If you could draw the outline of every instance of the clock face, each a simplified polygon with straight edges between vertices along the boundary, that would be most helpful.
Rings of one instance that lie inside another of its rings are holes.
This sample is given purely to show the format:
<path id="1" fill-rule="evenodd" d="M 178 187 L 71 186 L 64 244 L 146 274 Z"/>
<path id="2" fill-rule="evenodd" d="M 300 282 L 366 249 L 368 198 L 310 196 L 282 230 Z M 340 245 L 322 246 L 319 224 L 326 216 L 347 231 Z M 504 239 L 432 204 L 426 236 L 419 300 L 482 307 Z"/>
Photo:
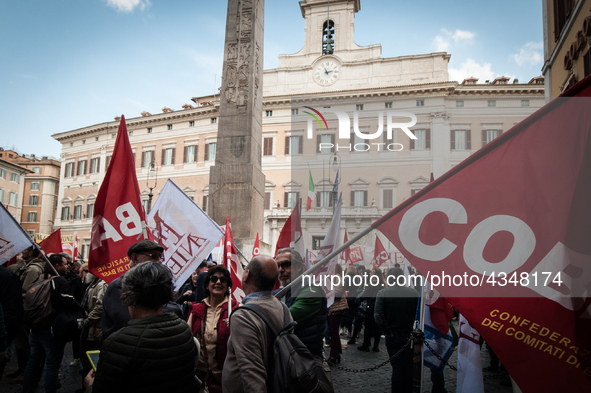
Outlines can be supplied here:
<path id="1" fill-rule="evenodd" d="M 322 86 L 326 86 L 330 85 L 334 83 L 338 80 L 340 71 L 340 66 L 336 61 L 327 59 L 322 61 L 315 66 L 314 71 L 314 78 L 315 82 Z"/>

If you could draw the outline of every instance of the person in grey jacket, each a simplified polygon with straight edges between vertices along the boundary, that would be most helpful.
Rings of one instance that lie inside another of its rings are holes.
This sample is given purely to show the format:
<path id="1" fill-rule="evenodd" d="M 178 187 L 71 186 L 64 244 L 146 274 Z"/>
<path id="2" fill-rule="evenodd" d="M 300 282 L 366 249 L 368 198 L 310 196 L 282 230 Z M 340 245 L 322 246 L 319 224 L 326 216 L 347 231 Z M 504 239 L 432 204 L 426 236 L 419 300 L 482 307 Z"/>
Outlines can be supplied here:
<path id="1" fill-rule="evenodd" d="M 252 392 L 263 393 L 267 392 L 267 370 L 270 370 L 269 348 L 273 347 L 274 337 L 265 323 L 258 315 L 248 310 L 242 310 L 239 306 L 231 315 L 227 357 L 223 368 L 222 387 L 224 393 L 233 393 Z M 242 288 L 246 295 L 243 300 L 244 304 L 251 303 L 259 305 L 268 311 L 268 316 L 275 324 L 278 330 L 282 330 L 284 314 L 282 303 L 271 294 L 278 276 L 277 265 L 273 257 L 262 255 L 252 259 L 244 270 L 242 282 Z"/>

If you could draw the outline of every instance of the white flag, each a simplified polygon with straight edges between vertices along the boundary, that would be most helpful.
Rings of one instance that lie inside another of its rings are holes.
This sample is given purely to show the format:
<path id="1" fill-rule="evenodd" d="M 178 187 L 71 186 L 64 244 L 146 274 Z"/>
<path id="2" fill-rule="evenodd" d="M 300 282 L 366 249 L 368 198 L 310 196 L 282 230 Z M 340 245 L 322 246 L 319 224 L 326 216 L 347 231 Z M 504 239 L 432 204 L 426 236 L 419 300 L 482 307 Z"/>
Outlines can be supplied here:
<path id="1" fill-rule="evenodd" d="M 33 245 L 31 237 L 27 235 L 13 217 L 6 209 L 2 203 L 0 203 L 0 264 L 1 264 L 15 256 L 25 249 Z"/>
<path id="2" fill-rule="evenodd" d="M 175 289 L 180 287 L 203 260 L 207 258 L 210 253 L 223 236 L 223 230 L 177 186 L 169 179 L 162 190 L 147 219 L 149 227 L 153 234 L 155 241 L 164 247 L 165 264 L 171 269 L 176 280 Z"/>
<path id="3" fill-rule="evenodd" d="M 459 337 L 458 350 L 457 373 L 457 393 L 484 393 L 483 378 L 480 349 L 480 334 L 474 329 L 470 325 L 463 315 L 460 315 L 459 324 Z"/>
<path id="4" fill-rule="evenodd" d="M 340 235 L 341 208 L 340 197 L 332 219 L 331 224 L 319 250 L 314 264 L 319 262 L 340 246 Z M 314 273 L 316 275 L 320 277 L 327 275 L 335 275 L 339 256 L 338 255 Z M 335 295 L 334 288 L 324 287 L 327 295 L 327 307 L 329 307 L 333 304 Z M 326 281 L 330 283 L 330 279 Z"/>

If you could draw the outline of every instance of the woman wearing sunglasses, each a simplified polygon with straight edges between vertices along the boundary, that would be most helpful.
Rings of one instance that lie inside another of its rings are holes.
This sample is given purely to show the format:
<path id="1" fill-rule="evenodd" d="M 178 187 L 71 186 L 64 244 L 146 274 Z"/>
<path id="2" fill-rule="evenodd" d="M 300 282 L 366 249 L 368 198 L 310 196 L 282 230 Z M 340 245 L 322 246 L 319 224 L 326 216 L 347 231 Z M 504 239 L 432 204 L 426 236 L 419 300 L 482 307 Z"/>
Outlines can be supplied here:
<path id="1" fill-rule="evenodd" d="M 221 374 L 226 355 L 228 338 L 230 334 L 228 312 L 229 293 L 232 286 L 230 272 L 225 268 L 219 265 L 209 269 L 204 281 L 205 298 L 202 302 L 194 304 L 188 319 L 188 323 L 192 328 L 193 335 L 200 341 L 202 354 L 200 358 L 196 373 L 199 378 L 206 382 L 210 393 L 221 392 Z M 236 301 L 232 298 L 232 311 L 239 305 Z"/>

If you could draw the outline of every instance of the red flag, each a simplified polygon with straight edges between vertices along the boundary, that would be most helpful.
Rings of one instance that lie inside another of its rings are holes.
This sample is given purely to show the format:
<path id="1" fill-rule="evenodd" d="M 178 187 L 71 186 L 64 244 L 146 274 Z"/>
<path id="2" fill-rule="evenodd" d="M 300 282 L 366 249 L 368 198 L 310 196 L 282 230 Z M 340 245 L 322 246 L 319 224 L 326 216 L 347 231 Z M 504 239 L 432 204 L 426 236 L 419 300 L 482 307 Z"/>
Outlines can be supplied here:
<path id="1" fill-rule="evenodd" d="M 277 255 L 277 251 L 282 248 L 294 248 L 303 258 L 305 250 L 302 234 L 300 215 L 300 203 L 298 201 L 292 211 L 292 213 L 285 223 L 279 235 L 276 245 L 275 257 Z"/>
<path id="2" fill-rule="evenodd" d="M 243 269 L 238 256 L 233 239 L 230 226 L 229 217 L 226 218 L 225 240 L 225 256 L 223 266 L 230 271 L 232 282 L 231 294 L 236 301 L 240 303 L 245 294 L 242 290 L 241 284 L 242 284 Z"/>
<path id="3" fill-rule="evenodd" d="M 449 331 L 449 321 L 453 320 L 454 314 L 453 307 L 444 297 L 438 296 L 433 302 L 432 304 L 427 304 L 430 308 L 430 316 L 432 324 L 444 335 Z"/>
<path id="4" fill-rule="evenodd" d="M 591 139 L 591 106 L 588 99 L 559 98 L 553 101 L 487 145 L 374 223 L 372 227 L 380 229 L 431 283 L 447 275 L 449 281 L 436 287 L 487 341 L 523 391 L 591 391 L 591 344 L 590 293 L 581 289 L 589 287 L 591 260 Z M 591 76 L 574 87 L 580 96 L 591 95 Z"/>
<path id="5" fill-rule="evenodd" d="M 109 283 L 126 272 L 129 268 L 128 248 L 139 240 L 146 238 L 144 210 L 141 203 L 139 186 L 137 182 L 134 159 L 129 140 L 124 116 L 122 116 L 111 160 L 98 194 L 95 203 L 91 237 L 91 247 L 89 257 L 89 270 L 96 276 Z"/>
<path id="6" fill-rule="evenodd" d="M 17 257 L 15 256 L 13 257 L 7 262 L 6 267 L 16 264 L 17 260 Z"/>
<path id="7" fill-rule="evenodd" d="M 340 257 L 344 262 L 344 266 L 346 267 L 352 265 L 353 263 L 351 259 L 351 253 L 350 246 L 343 251 L 341 252 Z M 348 240 L 348 236 L 346 231 L 345 230 L 345 234 L 344 238 L 343 243 L 344 245 Z"/>
<path id="8" fill-rule="evenodd" d="M 259 234 L 257 233 L 253 249 L 252 259 L 253 258 L 257 256 L 260 255 Z"/>
<path id="9" fill-rule="evenodd" d="M 372 268 L 379 268 L 381 267 L 383 263 L 387 262 L 390 258 L 388 253 L 385 249 L 381 241 L 380 241 L 378 236 L 376 234 L 376 237 L 374 249 L 374 256 L 371 263 L 372 263 Z"/>
<path id="10" fill-rule="evenodd" d="M 46 255 L 51 253 L 56 254 L 63 252 L 62 245 L 61 235 L 61 231 L 58 227 L 58 229 L 52 233 L 47 237 L 39 243 L 39 245 L 45 253 Z"/>

